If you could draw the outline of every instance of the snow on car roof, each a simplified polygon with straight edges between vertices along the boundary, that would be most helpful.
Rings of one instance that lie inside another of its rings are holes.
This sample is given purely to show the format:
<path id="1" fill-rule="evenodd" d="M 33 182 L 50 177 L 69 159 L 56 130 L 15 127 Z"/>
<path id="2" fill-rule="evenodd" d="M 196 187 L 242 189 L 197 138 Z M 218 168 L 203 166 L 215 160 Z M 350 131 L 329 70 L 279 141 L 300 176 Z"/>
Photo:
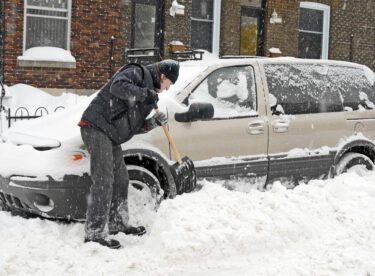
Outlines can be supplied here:
<path id="1" fill-rule="evenodd" d="M 375 81 L 375 73 L 368 67 L 364 65 L 356 63 L 345 61 L 334 60 L 316 59 L 303 59 L 291 57 L 280 57 L 276 58 L 262 59 L 257 59 L 259 63 L 263 64 L 278 63 L 286 63 L 296 64 L 300 63 L 307 64 L 328 64 L 359 68 L 363 70 L 366 76 L 366 77 L 371 84 L 374 85 Z"/>

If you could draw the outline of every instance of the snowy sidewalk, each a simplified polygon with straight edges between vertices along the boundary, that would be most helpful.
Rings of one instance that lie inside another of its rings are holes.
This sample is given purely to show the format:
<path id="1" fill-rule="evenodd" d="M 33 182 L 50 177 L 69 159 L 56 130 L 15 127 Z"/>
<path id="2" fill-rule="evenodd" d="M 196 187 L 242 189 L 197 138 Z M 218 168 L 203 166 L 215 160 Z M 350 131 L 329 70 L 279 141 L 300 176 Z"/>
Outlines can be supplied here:
<path id="1" fill-rule="evenodd" d="M 248 193 L 230 191 L 215 183 L 201 181 L 203 188 L 197 192 L 180 196 L 173 200 L 164 201 L 156 217 L 148 224 L 153 226 L 145 237 L 128 237 L 121 234 L 116 236 L 124 246 L 121 250 L 111 250 L 97 245 L 83 243 L 83 224 L 79 223 L 64 225 L 52 221 L 14 217 L 6 212 L 0 212 L 0 235 L 2 239 L 0 250 L 0 275 L 182 275 L 357 275 L 375 275 L 375 173 L 362 177 L 352 174 L 346 174 L 330 180 L 315 180 L 306 185 L 301 185 L 292 190 L 287 190 L 276 182 L 271 191 L 263 192 L 252 190 Z"/>

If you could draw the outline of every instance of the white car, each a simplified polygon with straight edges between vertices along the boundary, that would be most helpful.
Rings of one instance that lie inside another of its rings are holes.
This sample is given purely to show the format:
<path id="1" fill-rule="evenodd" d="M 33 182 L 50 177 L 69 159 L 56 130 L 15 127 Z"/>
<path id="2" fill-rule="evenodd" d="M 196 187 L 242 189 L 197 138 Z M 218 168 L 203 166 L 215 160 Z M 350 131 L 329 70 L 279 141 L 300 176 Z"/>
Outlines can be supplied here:
<path id="1" fill-rule="evenodd" d="M 302 180 L 332 176 L 353 169 L 373 170 L 375 155 L 375 74 L 368 68 L 358 64 L 337 61 L 309 60 L 290 58 L 253 58 L 204 61 L 192 61 L 181 63 L 179 79 L 168 92 L 161 93 L 160 109 L 168 114 L 170 132 L 180 152 L 193 160 L 198 178 L 220 178 L 245 177 L 250 185 L 255 185 L 261 189 L 276 179 L 285 179 L 294 184 Z M 89 174 L 89 158 L 81 140 L 77 124 L 91 97 L 73 108 L 16 126 L 3 135 L 3 141 L 0 145 L 0 197 L 5 207 L 23 212 L 58 218 L 84 219 L 86 210 L 86 198 L 91 182 Z M 129 171 L 132 189 L 147 194 L 145 204 L 156 206 L 161 199 L 190 191 L 176 182 L 169 169 L 173 162 L 173 154 L 161 128 L 157 128 L 146 134 L 138 135 L 123 145 L 124 158 Z"/>

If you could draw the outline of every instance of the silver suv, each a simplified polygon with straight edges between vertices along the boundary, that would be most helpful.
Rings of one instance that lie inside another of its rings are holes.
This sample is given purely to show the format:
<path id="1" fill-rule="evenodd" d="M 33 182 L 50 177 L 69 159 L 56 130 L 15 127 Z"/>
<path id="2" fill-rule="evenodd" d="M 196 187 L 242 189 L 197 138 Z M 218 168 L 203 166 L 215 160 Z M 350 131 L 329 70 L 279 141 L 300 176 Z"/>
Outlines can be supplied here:
<path id="1" fill-rule="evenodd" d="M 181 63 L 180 78 L 170 91 L 164 92 L 159 107 L 168 114 L 170 131 L 180 152 L 193 160 L 199 178 L 222 178 L 245 177 L 249 185 L 254 184 L 261 188 L 277 179 L 286 180 L 294 185 L 302 180 L 332 176 L 354 169 L 373 169 L 375 157 L 375 74 L 368 68 L 358 64 L 337 61 L 307 60 L 288 58 L 222 60 Z M 66 135 L 62 139 L 68 128 L 75 126 L 88 102 L 60 116 L 59 130 L 48 131 L 48 124 L 56 125 L 56 117 L 41 119 L 29 123 L 27 127 L 12 130 L 4 136 L 5 143 L 1 144 L 13 158 L 19 158 L 23 160 L 19 168 L 3 169 L 8 157 L 2 154 L 0 160 L 0 196 L 7 207 L 53 217 L 84 218 L 86 203 L 85 197 L 91 184 L 89 174 L 87 152 L 81 147 L 78 128 L 74 129 L 76 138 Z M 124 156 L 133 186 L 139 190 L 149 190 L 153 198 L 164 198 L 187 192 L 172 178 L 169 167 L 173 162 L 173 154 L 162 130 L 158 128 L 146 134 L 137 136 L 123 146 Z M 27 142 L 34 147 L 34 153 L 28 148 L 26 157 L 21 146 L 10 148 L 5 146 L 10 143 L 24 144 L 26 139 L 20 139 L 20 133 L 28 131 L 34 137 Z M 53 164 L 61 164 L 73 154 L 81 156 L 65 167 L 56 169 Z M 53 158 L 57 160 L 44 160 L 51 168 L 40 169 L 34 165 L 36 159 Z M 41 150 L 54 152 L 50 154 L 41 154 Z M 35 138 L 35 129 L 42 138 Z M 63 177 L 60 170 L 65 170 Z"/>
<path id="2" fill-rule="evenodd" d="M 245 176 L 257 183 L 263 185 L 276 179 L 287 179 L 295 183 L 300 180 L 330 176 L 344 172 L 353 167 L 364 167 L 372 170 L 374 166 L 375 150 L 374 140 L 375 136 L 375 74 L 365 66 L 345 62 L 317 60 L 305 60 L 290 58 L 260 59 L 222 62 L 211 66 L 178 95 L 189 108 L 186 112 L 169 114 L 171 131 L 181 151 L 195 161 L 198 177 L 222 177 Z M 168 148 L 160 143 L 163 139 L 162 134 L 155 131 L 153 139 L 166 153 Z"/>

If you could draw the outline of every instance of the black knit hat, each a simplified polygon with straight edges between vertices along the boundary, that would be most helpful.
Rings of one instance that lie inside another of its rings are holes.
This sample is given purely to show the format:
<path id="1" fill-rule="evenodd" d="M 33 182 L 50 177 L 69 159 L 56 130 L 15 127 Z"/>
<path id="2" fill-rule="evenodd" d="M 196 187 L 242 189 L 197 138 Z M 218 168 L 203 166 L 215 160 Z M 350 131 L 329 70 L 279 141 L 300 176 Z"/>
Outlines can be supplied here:
<path id="1" fill-rule="evenodd" d="M 179 63 L 173 60 L 168 59 L 159 62 L 159 69 L 160 73 L 165 75 L 173 84 L 177 81 L 179 74 Z"/>

